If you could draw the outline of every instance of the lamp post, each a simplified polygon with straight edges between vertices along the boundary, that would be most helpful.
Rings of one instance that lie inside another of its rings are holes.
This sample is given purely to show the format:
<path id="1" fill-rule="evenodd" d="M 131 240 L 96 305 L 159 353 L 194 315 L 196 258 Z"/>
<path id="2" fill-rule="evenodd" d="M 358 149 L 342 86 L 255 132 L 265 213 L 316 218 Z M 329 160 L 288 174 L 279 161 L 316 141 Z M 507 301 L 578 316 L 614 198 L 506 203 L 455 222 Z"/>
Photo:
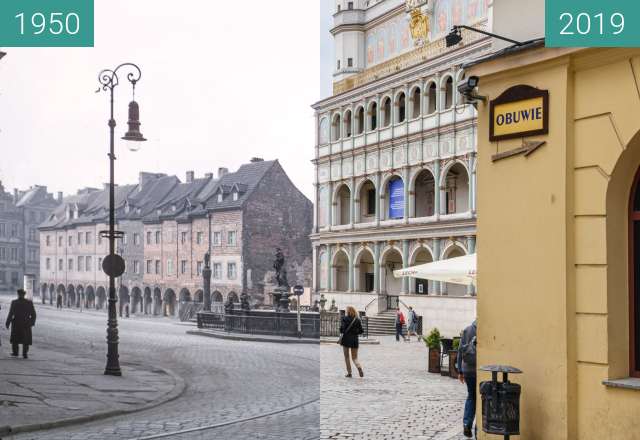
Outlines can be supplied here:
<path id="1" fill-rule="evenodd" d="M 126 78 L 132 84 L 133 98 L 129 105 L 128 131 L 122 139 L 129 142 L 129 147 L 132 151 L 136 151 L 140 148 L 138 143 L 146 140 L 139 131 L 139 107 L 135 99 L 135 87 L 141 76 L 141 70 L 137 65 L 130 63 L 124 63 L 112 70 L 106 69 L 100 72 L 98 77 L 102 90 L 110 92 L 110 118 L 108 122 L 110 134 L 110 148 L 109 152 L 110 172 L 109 199 L 109 230 L 100 232 L 101 236 L 109 239 L 109 254 L 103 261 L 102 268 L 109 278 L 108 319 L 107 328 L 107 362 L 104 375 L 122 376 L 119 361 L 118 346 L 119 340 L 118 335 L 117 320 L 115 279 L 124 273 L 125 263 L 121 256 L 115 253 L 115 240 L 124 236 L 124 232 L 115 230 L 115 202 L 114 163 L 116 159 L 114 149 L 115 139 L 114 141 L 116 123 L 114 117 L 114 90 L 119 84 L 118 72 L 122 69 L 128 71 Z"/>

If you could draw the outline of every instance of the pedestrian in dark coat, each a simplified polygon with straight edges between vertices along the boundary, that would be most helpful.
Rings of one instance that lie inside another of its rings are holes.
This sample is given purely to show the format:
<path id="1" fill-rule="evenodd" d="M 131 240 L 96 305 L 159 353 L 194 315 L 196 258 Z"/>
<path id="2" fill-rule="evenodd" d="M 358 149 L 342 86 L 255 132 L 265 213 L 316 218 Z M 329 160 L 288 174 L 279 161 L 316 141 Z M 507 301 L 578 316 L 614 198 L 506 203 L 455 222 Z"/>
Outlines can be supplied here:
<path id="1" fill-rule="evenodd" d="M 345 315 L 342 319 L 340 329 L 341 336 L 340 345 L 342 345 L 344 354 L 347 372 L 346 377 L 352 377 L 351 359 L 358 370 L 360 377 L 364 376 L 362 367 L 358 360 L 359 336 L 364 332 L 361 321 L 355 308 L 351 306 L 347 306 Z"/>
<path id="2" fill-rule="evenodd" d="M 472 324 L 465 328 L 462 333 L 457 356 L 457 367 L 459 374 L 459 379 L 462 383 L 466 383 L 468 393 L 464 408 L 463 425 L 463 432 L 466 437 L 470 438 L 473 436 L 472 431 L 476 408 L 476 386 L 477 380 L 476 363 L 477 357 L 476 355 L 477 323 L 475 320 Z"/>
<path id="3" fill-rule="evenodd" d="M 18 299 L 12 301 L 6 322 L 7 330 L 11 325 L 11 332 L 10 341 L 12 345 L 12 356 L 18 356 L 19 352 L 19 345 L 22 344 L 23 348 L 23 356 L 26 360 L 29 347 L 32 343 L 32 334 L 31 327 L 35 326 L 36 318 L 35 308 L 32 301 L 25 299 L 26 292 L 22 289 L 17 290 Z"/>

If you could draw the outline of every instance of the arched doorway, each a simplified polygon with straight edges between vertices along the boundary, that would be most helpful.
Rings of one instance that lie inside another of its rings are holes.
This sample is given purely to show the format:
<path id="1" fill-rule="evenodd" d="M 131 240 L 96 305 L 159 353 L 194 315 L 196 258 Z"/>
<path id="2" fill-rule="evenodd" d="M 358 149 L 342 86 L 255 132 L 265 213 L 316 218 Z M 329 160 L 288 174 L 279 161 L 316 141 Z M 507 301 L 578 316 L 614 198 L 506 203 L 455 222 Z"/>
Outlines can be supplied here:
<path id="1" fill-rule="evenodd" d="M 334 257 L 333 268 L 333 277 L 334 283 L 333 290 L 339 292 L 348 292 L 349 266 L 349 258 L 343 248 L 336 253 Z"/>
<path id="2" fill-rule="evenodd" d="M 445 201 L 445 210 L 446 214 L 463 213 L 469 211 L 469 176 L 466 168 L 461 163 L 457 162 L 448 169 L 444 183 L 445 191 L 444 197 Z"/>
<path id="3" fill-rule="evenodd" d="M 467 287 L 463 285 L 450 283 L 443 283 L 443 295 L 456 296 L 463 296 L 467 295 Z M 466 251 L 457 245 L 453 245 L 445 251 L 443 259 L 447 259 L 459 257 L 466 255 Z"/>
<path id="4" fill-rule="evenodd" d="M 69 285 L 67 288 L 66 305 L 66 307 L 74 307 L 76 303 L 76 294 L 75 289 L 73 285 Z"/>
<path id="5" fill-rule="evenodd" d="M 419 218 L 422 217 L 429 217 L 435 215 L 435 193 L 436 189 L 435 180 L 432 174 L 429 170 L 422 170 L 416 177 L 414 185 L 414 216 Z"/>
<path id="6" fill-rule="evenodd" d="M 397 295 L 401 293 L 402 289 L 402 278 L 394 278 L 393 271 L 396 270 L 403 268 L 403 261 L 401 253 L 396 248 L 390 248 L 385 252 L 383 254 L 381 260 L 381 291 L 389 295 Z"/>
<path id="7" fill-rule="evenodd" d="M 367 223 L 375 221 L 376 211 L 376 201 L 377 195 L 375 186 L 371 180 L 367 179 L 360 187 L 359 195 L 358 199 L 359 203 L 359 218 L 356 220 L 360 223 Z"/>
<path id="8" fill-rule="evenodd" d="M 212 302 L 217 303 L 223 303 L 223 295 L 218 291 L 214 291 L 212 295 Z"/>
<path id="9" fill-rule="evenodd" d="M 106 299 L 106 292 L 104 287 L 100 286 L 96 289 L 96 309 L 102 309 L 105 307 Z"/>
<path id="10" fill-rule="evenodd" d="M 163 315 L 162 294 L 160 289 L 156 287 L 153 292 L 153 315 L 155 316 L 159 315 Z"/>
<path id="11" fill-rule="evenodd" d="M 347 185 L 344 184 L 343 183 L 335 194 L 334 204 L 336 212 L 335 213 L 335 223 L 338 225 L 348 225 L 350 222 L 350 220 L 351 191 Z"/>
<path id="12" fill-rule="evenodd" d="M 95 291 L 93 287 L 94 286 L 87 286 L 85 291 L 85 295 L 86 299 L 85 306 L 87 308 L 95 308 L 96 306 L 96 298 Z"/>
<path id="13" fill-rule="evenodd" d="M 78 285 L 76 289 L 77 295 L 76 303 L 76 307 L 80 308 L 81 306 L 86 307 L 85 300 L 85 293 L 84 288 L 82 285 Z"/>
<path id="14" fill-rule="evenodd" d="M 119 314 L 121 318 L 122 316 L 126 306 L 130 304 L 130 296 L 129 289 L 125 286 L 121 286 L 119 290 L 118 298 L 119 302 Z"/>
<path id="15" fill-rule="evenodd" d="M 357 275 L 355 278 L 356 285 L 354 290 L 361 292 L 373 292 L 375 286 L 374 263 L 373 255 L 370 250 L 365 248 L 357 256 L 354 269 Z"/>
<path id="16" fill-rule="evenodd" d="M 58 300 L 59 302 L 60 307 L 64 307 L 67 303 L 67 299 L 66 288 L 61 283 L 57 288 L 57 298 L 56 300 L 58 305 Z"/>
<path id="17" fill-rule="evenodd" d="M 135 314 L 138 313 L 143 313 L 143 299 L 142 292 L 140 288 L 136 286 L 132 288 L 131 294 L 132 298 L 131 309 L 131 313 Z"/>
<path id="18" fill-rule="evenodd" d="M 55 286 L 52 284 L 50 284 L 49 287 L 49 304 L 52 305 L 53 305 L 55 294 Z"/>
<path id="19" fill-rule="evenodd" d="M 429 263 L 433 262 L 433 258 L 431 252 L 426 247 L 421 247 L 414 253 L 413 260 L 410 264 L 410 266 L 415 266 Z M 426 295 L 434 291 L 433 286 L 433 282 L 424 279 L 414 278 L 416 279 L 411 279 L 413 285 L 412 288 L 413 293 Z"/>
<path id="20" fill-rule="evenodd" d="M 204 301 L 204 294 L 203 290 L 200 289 L 196 291 L 194 295 L 194 302 L 199 303 L 203 303 Z"/>
<path id="21" fill-rule="evenodd" d="M 144 290 L 144 299 L 143 303 L 144 309 L 144 314 L 146 315 L 151 313 L 152 315 L 153 311 L 152 306 L 153 306 L 152 295 L 151 289 L 149 287 L 145 287 Z"/>
<path id="22" fill-rule="evenodd" d="M 229 292 L 229 293 L 227 297 L 229 301 L 230 300 L 235 304 L 239 303 L 239 298 L 237 294 L 233 291 Z"/>
<path id="23" fill-rule="evenodd" d="M 168 316 L 173 317 L 176 313 L 176 302 L 177 300 L 175 292 L 171 289 L 166 289 L 163 299 L 164 307 L 163 306 L 164 312 L 164 316 Z"/>
<path id="24" fill-rule="evenodd" d="M 42 304 L 45 304 L 48 294 L 49 288 L 47 284 L 46 283 L 41 285 L 40 293 Z"/>

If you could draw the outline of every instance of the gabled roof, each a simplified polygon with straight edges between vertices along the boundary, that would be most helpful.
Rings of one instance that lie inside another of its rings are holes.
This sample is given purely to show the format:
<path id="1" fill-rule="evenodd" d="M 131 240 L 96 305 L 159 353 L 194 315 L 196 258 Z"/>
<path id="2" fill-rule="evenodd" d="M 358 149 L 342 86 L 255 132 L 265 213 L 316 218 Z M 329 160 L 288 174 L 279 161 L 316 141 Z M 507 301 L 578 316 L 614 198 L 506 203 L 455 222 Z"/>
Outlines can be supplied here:
<path id="1" fill-rule="evenodd" d="M 206 210 L 221 210 L 241 208 L 268 171 L 277 163 L 277 159 L 272 161 L 261 161 L 248 163 L 243 165 L 235 172 L 224 175 L 219 181 L 218 186 L 214 190 L 211 197 L 206 201 Z M 219 202 L 217 196 L 221 191 L 223 195 L 223 200 Z M 234 188 L 238 194 L 237 200 L 233 200 Z"/>

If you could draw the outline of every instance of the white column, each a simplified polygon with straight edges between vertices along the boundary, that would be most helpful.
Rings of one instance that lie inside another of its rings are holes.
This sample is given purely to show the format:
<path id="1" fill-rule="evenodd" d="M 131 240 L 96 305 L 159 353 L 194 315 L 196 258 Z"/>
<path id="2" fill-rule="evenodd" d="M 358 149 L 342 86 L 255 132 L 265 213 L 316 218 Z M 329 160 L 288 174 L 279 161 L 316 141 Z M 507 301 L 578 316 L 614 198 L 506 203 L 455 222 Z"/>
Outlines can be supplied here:
<path id="1" fill-rule="evenodd" d="M 348 291 L 353 293 L 354 289 L 354 245 L 353 243 L 349 243 L 349 251 L 348 274 Z"/>
<path id="2" fill-rule="evenodd" d="M 318 251 L 319 247 L 317 245 L 313 245 L 312 262 L 313 267 L 312 268 L 312 282 L 313 290 L 312 295 L 319 290 L 320 283 L 318 277 Z"/>
<path id="3" fill-rule="evenodd" d="M 379 262 L 380 252 L 380 243 L 375 241 L 374 246 L 374 292 L 379 295 L 381 291 L 380 280 L 381 271 Z"/>
<path id="4" fill-rule="evenodd" d="M 327 225 L 330 230 L 333 223 L 333 182 L 329 182 L 327 188 L 328 193 L 327 198 L 327 204 L 328 204 L 327 208 L 328 212 L 327 217 L 328 217 L 327 221 Z"/>
<path id="5" fill-rule="evenodd" d="M 404 223 L 408 225 L 409 219 L 409 207 L 410 207 L 409 203 L 410 199 L 409 182 L 410 171 L 408 166 L 405 166 L 403 170 L 403 180 L 404 202 L 403 215 Z M 408 157 L 408 151 L 405 150 L 405 157 Z"/>
<path id="6" fill-rule="evenodd" d="M 380 223 L 381 215 L 381 189 L 380 187 L 381 183 L 380 174 L 381 173 L 377 172 L 374 180 L 375 180 L 376 191 L 375 202 L 376 206 L 375 211 L 375 219 L 376 227 L 379 227 Z"/>
<path id="7" fill-rule="evenodd" d="M 434 212 L 436 220 L 438 220 L 440 216 L 440 201 L 441 197 L 440 184 L 440 160 L 436 160 L 434 163 Z"/>
<path id="8" fill-rule="evenodd" d="M 352 228 L 354 227 L 355 219 L 355 210 L 356 212 L 355 205 L 355 178 L 351 176 L 350 187 L 351 187 L 350 194 L 350 227 Z"/>
<path id="9" fill-rule="evenodd" d="M 403 264 L 403 268 L 409 267 L 409 240 L 404 239 L 402 244 L 403 256 L 402 254 Z M 402 280 L 402 288 L 401 292 L 404 296 L 409 293 L 409 283 L 410 279 L 405 277 Z"/>

